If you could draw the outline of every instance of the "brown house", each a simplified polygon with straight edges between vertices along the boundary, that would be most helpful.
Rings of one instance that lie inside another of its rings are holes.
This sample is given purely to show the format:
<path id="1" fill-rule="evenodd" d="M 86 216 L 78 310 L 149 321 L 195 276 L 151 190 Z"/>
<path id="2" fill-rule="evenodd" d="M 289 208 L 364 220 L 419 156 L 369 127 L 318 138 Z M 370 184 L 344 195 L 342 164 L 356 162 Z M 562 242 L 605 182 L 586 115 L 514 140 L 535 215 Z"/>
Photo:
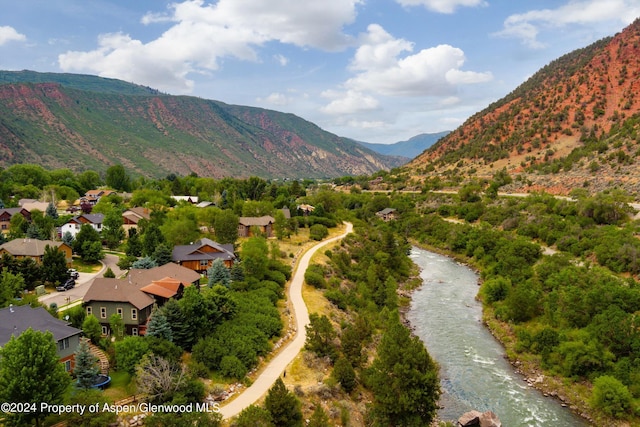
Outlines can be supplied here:
<path id="1" fill-rule="evenodd" d="M 377 212 L 376 213 L 376 217 L 377 216 L 386 222 L 397 219 L 396 218 L 396 209 L 392 208 L 386 208 L 382 210 Z"/>
<path id="2" fill-rule="evenodd" d="M 8 234 L 10 229 L 10 223 L 11 219 L 14 215 L 19 214 L 23 216 L 27 222 L 31 222 L 31 214 L 27 209 L 20 207 L 16 208 L 8 208 L 0 209 L 0 231 L 4 234 Z"/>
<path id="3" fill-rule="evenodd" d="M 146 270 L 142 269 L 132 269 L 125 279 L 98 278 L 91 284 L 83 299 L 87 314 L 91 314 L 97 317 L 102 327 L 103 335 L 110 335 L 109 318 L 114 314 L 118 314 L 123 319 L 125 326 L 125 333 L 129 335 L 144 335 L 154 305 L 162 306 L 168 299 L 173 298 L 179 299 L 182 295 L 185 287 L 199 284 L 200 275 L 188 269 L 172 263 Z"/>
<path id="4" fill-rule="evenodd" d="M 27 258 L 31 258 L 41 265 L 46 246 L 56 247 L 60 251 L 64 253 L 68 268 L 70 267 L 72 262 L 72 248 L 63 242 L 57 241 L 32 239 L 28 238 L 22 238 L 18 239 L 15 239 L 0 246 L 0 255 L 4 254 L 8 254 L 18 259 Z"/>
<path id="5" fill-rule="evenodd" d="M 127 210 L 122 214 L 123 220 L 123 228 L 127 231 L 132 228 L 137 228 L 140 220 L 150 220 L 150 211 L 148 208 L 140 207 L 134 207 Z"/>
<path id="6" fill-rule="evenodd" d="M 254 230 L 257 230 L 268 238 L 273 236 L 273 226 L 275 222 L 274 218 L 270 216 L 262 216 L 260 217 L 240 217 L 239 220 L 238 233 L 239 237 L 250 237 L 254 235 Z"/>
<path id="7" fill-rule="evenodd" d="M 203 238 L 189 245 L 174 246 L 172 258 L 175 263 L 199 273 L 206 274 L 207 269 L 212 266 L 214 260 L 218 259 L 222 259 L 227 267 L 231 267 L 235 261 L 236 257 L 234 253 L 233 244 L 221 244 L 206 238 Z"/>

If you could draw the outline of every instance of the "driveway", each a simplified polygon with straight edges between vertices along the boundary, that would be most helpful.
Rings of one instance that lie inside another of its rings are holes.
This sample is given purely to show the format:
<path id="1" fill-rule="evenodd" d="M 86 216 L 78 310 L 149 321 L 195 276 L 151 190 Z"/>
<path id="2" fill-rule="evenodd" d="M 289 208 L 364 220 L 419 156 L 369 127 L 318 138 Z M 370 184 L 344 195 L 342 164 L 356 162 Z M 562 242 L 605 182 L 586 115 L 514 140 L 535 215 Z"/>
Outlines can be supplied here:
<path id="1" fill-rule="evenodd" d="M 118 268 L 117 263 L 119 259 L 118 256 L 111 254 L 106 254 L 104 259 L 102 261 L 102 268 L 96 273 L 79 273 L 79 277 L 76 281 L 76 286 L 70 290 L 62 292 L 54 291 L 39 298 L 40 302 L 48 307 L 53 303 L 60 307 L 76 301 L 82 300 L 91 284 L 96 277 L 102 277 L 107 268 L 111 268 L 117 278 L 126 273 Z"/>
<path id="2" fill-rule="evenodd" d="M 230 403 L 220 408 L 221 413 L 225 419 L 238 415 L 243 409 L 254 403 L 263 396 L 302 349 L 306 340 L 306 327 L 309 323 L 309 313 L 302 297 L 302 285 L 304 281 L 304 274 L 308 267 L 312 256 L 317 250 L 330 243 L 343 238 L 353 230 L 353 224 L 346 223 L 347 227 L 344 233 L 321 242 L 309 249 L 301 258 L 292 278 L 288 293 L 288 297 L 294 312 L 296 335 L 271 361 L 263 370 L 250 387 L 248 388 Z"/>

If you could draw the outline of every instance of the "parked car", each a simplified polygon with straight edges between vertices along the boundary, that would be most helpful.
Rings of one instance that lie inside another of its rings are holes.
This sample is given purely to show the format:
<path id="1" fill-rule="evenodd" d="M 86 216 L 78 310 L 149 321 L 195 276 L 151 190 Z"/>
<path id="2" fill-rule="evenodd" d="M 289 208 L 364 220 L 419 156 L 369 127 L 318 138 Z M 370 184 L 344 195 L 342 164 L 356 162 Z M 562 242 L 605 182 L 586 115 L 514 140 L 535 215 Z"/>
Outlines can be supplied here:
<path id="1" fill-rule="evenodd" d="M 72 268 L 68 269 L 68 271 L 71 278 L 74 279 L 74 280 L 79 278 L 79 274 L 77 270 Z"/>
<path id="2" fill-rule="evenodd" d="M 75 287 L 75 281 L 73 278 L 69 278 L 65 283 L 56 287 L 56 290 L 60 292 L 63 292 L 67 290 L 71 289 Z"/>

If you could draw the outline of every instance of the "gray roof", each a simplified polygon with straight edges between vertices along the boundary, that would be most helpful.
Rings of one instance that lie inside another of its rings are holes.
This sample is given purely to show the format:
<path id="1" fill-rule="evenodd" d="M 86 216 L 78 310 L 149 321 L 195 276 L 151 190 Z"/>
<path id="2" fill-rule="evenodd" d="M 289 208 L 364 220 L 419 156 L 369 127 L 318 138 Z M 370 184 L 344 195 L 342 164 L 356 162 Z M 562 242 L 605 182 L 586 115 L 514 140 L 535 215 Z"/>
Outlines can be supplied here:
<path id="1" fill-rule="evenodd" d="M 0 309 L 0 347 L 5 345 L 10 339 L 12 335 L 17 337 L 29 328 L 37 331 L 46 332 L 48 331 L 52 333 L 55 341 L 59 341 L 63 339 L 76 335 L 81 334 L 81 330 L 70 326 L 64 321 L 54 318 L 45 308 L 41 307 L 32 308 L 29 304 L 22 306 L 13 306 Z"/>
<path id="2" fill-rule="evenodd" d="M 386 208 L 378 212 L 379 215 L 387 215 L 396 211 L 396 209 L 392 208 Z"/>
<path id="3" fill-rule="evenodd" d="M 177 261 L 210 260 L 214 260 L 220 258 L 224 260 L 232 260 L 236 258 L 234 252 L 233 244 L 221 244 L 206 238 L 203 238 L 190 245 L 175 246 L 172 253 L 172 260 Z M 213 248 L 214 251 L 204 251 L 205 247 Z"/>
<path id="4" fill-rule="evenodd" d="M 89 223 L 94 224 L 102 224 L 102 223 L 104 219 L 104 214 L 99 213 L 97 214 L 84 214 L 77 216 L 73 217 L 69 222 L 71 222 L 84 223 L 79 218 L 84 217 Z"/>
<path id="5" fill-rule="evenodd" d="M 14 256 L 28 256 L 35 257 L 44 255 L 45 249 L 47 245 L 58 248 L 63 244 L 66 246 L 63 242 L 59 242 L 48 240 L 42 240 L 26 238 L 21 238 L 12 240 L 0 246 L 0 249 L 4 249 L 10 254 Z"/>

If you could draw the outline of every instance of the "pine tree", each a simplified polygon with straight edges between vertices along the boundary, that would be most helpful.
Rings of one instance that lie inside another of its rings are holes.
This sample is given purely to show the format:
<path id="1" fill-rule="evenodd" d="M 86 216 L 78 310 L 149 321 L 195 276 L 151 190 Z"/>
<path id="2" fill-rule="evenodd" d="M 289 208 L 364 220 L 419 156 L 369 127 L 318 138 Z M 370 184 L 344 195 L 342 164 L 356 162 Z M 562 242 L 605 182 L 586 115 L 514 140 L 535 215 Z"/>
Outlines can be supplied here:
<path id="1" fill-rule="evenodd" d="M 300 407 L 300 403 L 293 393 L 289 392 L 281 378 L 278 378 L 273 386 L 269 390 L 265 400 L 265 407 L 269 412 L 275 425 L 279 427 L 298 427 L 303 425 L 303 416 Z"/>
<path id="2" fill-rule="evenodd" d="M 171 327 L 167 319 L 162 310 L 154 309 L 150 318 L 146 334 L 146 336 L 151 337 L 156 337 L 164 339 L 169 341 L 173 341 L 173 335 Z"/>
<path id="3" fill-rule="evenodd" d="M 53 219 L 57 219 L 59 216 L 57 212 L 57 210 L 53 202 L 50 202 L 46 209 L 46 215 L 52 218 Z"/>
<path id="4" fill-rule="evenodd" d="M 231 281 L 231 274 L 229 270 L 225 265 L 223 259 L 215 259 L 211 267 L 207 270 L 208 282 L 208 286 L 211 287 L 217 284 L 220 284 L 226 287 L 228 287 Z"/>
<path id="5" fill-rule="evenodd" d="M 327 414 L 324 410 L 320 404 L 317 404 L 307 426 L 308 427 L 327 427 L 331 425 L 329 418 Z"/>
<path id="6" fill-rule="evenodd" d="M 97 358 L 91 353 L 89 344 L 85 340 L 81 340 L 80 344 L 75 354 L 75 363 L 74 374 L 77 379 L 77 384 L 80 389 L 88 389 L 93 386 L 95 377 L 100 373 L 97 363 Z"/>
<path id="7" fill-rule="evenodd" d="M 160 266 L 164 265 L 172 261 L 172 252 L 167 245 L 162 243 L 157 246 L 154 251 L 151 257 L 156 263 L 159 267 Z"/>

